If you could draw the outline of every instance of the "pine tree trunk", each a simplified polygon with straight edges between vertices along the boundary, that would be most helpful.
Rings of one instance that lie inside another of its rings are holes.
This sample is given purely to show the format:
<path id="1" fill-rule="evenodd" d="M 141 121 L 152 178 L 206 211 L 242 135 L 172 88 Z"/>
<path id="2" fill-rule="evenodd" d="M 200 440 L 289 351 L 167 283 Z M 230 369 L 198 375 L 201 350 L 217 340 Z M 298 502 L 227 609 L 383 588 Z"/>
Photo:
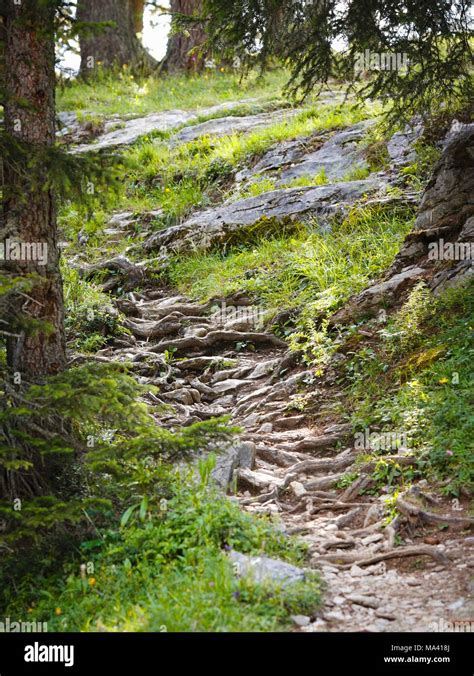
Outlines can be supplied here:
<path id="1" fill-rule="evenodd" d="M 23 295 L 16 296 L 14 305 L 16 336 L 9 336 L 7 344 L 7 359 L 9 368 L 28 380 L 42 375 L 55 373 L 65 368 L 66 360 L 63 320 L 63 296 L 59 265 L 55 199 L 51 190 L 45 190 L 47 171 L 44 159 L 38 159 L 55 141 L 55 103 L 54 99 L 55 77 L 54 31 L 53 26 L 54 11 L 51 7 L 33 0 L 23 0 L 20 5 L 11 4 L 11 9 L 5 19 L 4 74 L 5 97 L 4 120 L 6 137 L 27 150 L 26 154 L 10 154 L 3 163 L 4 186 L 4 206 L 0 231 L 0 242 L 17 239 L 23 243 L 36 243 L 48 257 L 39 260 L 31 252 L 20 260 L 5 260 L 1 267 L 10 274 L 20 277 L 33 273 L 37 276 L 31 289 Z M 44 326 L 33 334 L 30 329 L 35 319 L 48 323 L 48 331 Z M 35 159 L 35 167 L 30 166 Z"/>
<path id="2" fill-rule="evenodd" d="M 136 34 L 143 33 L 143 23 L 145 4 L 145 0 L 132 0 L 132 5 L 134 21 L 134 29 Z"/>
<path id="3" fill-rule="evenodd" d="M 197 23 L 193 24 L 190 23 L 185 29 L 181 28 L 176 32 L 172 30 L 168 42 L 167 53 L 161 64 L 161 68 L 169 73 L 173 73 L 181 71 L 194 72 L 203 70 L 205 58 L 204 55 L 197 52 L 195 48 L 200 46 L 204 43 L 206 36 L 203 26 Z M 197 15 L 201 12 L 202 6 L 201 0 L 171 0 L 170 9 L 172 15 L 180 14 L 190 16 Z"/>
<path id="4" fill-rule="evenodd" d="M 153 71 L 158 65 L 157 61 L 147 52 L 136 35 L 136 28 L 143 29 L 143 19 L 144 3 L 139 0 L 78 0 L 76 17 L 79 21 L 95 23 L 108 22 L 114 22 L 113 26 L 99 28 L 82 31 L 79 37 L 81 57 L 80 74 L 85 77 L 89 75 L 99 66 L 106 69 L 126 65 L 136 74 L 146 75 Z"/>

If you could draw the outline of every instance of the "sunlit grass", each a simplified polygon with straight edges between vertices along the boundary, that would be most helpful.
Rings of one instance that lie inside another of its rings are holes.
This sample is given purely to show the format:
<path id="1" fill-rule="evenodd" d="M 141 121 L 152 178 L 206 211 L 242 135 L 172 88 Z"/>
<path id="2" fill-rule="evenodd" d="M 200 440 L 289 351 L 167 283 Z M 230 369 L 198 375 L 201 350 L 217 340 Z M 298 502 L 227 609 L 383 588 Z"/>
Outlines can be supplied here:
<path id="1" fill-rule="evenodd" d="M 261 79 L 256 73 L 251 73 L 248 78 L 241 79 L 240 75 L 232 72 L 223 73 L 215 71 L 196 76 L 180 75 L 168 77 L 163 76 L 138 80 L 125 69 L 117 75 L 103 75 L 89 82 L 77 80 L 58 88 L 57 97 L 58 110 L 87 111 L 109 115 L 115 114 L 136 116 L 175 108 L 194 109 L 210 106 L 227 101 L 249 98 L 256 98 L 262 101 L 276 100 L 280 98 L 282 89 L 287 79 L 287 73 L 282 70 L 274 70 Z"/>
<path id="2" fill-rule="evenodd" d="M 330 231 L 321 231 L 315 222 L 308 230 L 302 226 L 300 232 L 294 236 L 268 239 L 262 239 L 254 246 L 231 250 L 227 255 L 220 252 L 204 253 L 174 260 L 169 272 L 172 282 L 183 292 L 204 300 L 220 294 L 230 294 L 238 290 L 248 291 L 268 310 L 276 312 L 285 309 L 300 309 L 307 317 L 333 311 L 353 293 L 363 288 L 369 280 L 385 269 L 393 259 L 405 234 L 409 231 L 412 223 L 411 214 L 405 210 L 387 210 L 358 207 L 341 223 L 335 223 Z"/>

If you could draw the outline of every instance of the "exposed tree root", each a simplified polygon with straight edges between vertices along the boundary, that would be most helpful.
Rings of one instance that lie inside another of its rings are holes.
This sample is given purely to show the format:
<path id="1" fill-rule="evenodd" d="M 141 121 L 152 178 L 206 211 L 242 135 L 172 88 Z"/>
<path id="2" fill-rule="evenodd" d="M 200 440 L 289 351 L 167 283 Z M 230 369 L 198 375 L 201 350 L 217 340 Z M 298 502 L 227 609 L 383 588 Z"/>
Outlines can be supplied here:
<path id="1" fill-rule="evenodd" d="M 79 272 L 82 277 L 87 278 L 91 277 L 95 272 L 103 270 L 119 273 L 103 283 L 102 287 L 104 291 L 109 291 L 119 286 L 126 290 L 128 290 L 140 285 L 145 278 L 146 272 L 144 267 L 140 267 L 133 263 L 124 256 L 118 256 L 115 258 L 90 265 L 79 267 Z"/>
<path id="2" fill-rule="evenodd" d="M 332 563 L 345 570 L 355 564 L 360 567 L 374 564 L 389 559 L 413 556 L 429 556 L 435 560 L 440 564 L 445 565 L 449 565 L 449 560 L 444 553 L 432 546 L 428 545 L 420 545 L 416 546 L 411 546 L 403 548 L 396 548 L 389 551 L 379 553 L 366 558 L 358 558 L 361 552 L 328 554 L 317 558 L 314 562 L 327 561 Z"/>
<path id="3" fill-rule="evenodd" d="M 219 330 L 221 331 L 211 331 L 204 337 L 196 337 L 196 336 L 180 338 L 173 340 L 163 340 L 152 348 L 155 352 L 160 352 L 171 349 L 179 351 L 186 350 L 199 350 L 203 351 L 220 343 L 231 342 L 246 342 L 262 344 L 267 343 L 278 347 L 287 346 L 284 342 L 272 334 L 260 333 L 248 333 L 233 331 Z"/>
<path id="4" fill-rule="evenodd" d="M 176 322 L 161 320 L 156 322 L 152 321 L 133 321 L 127 318 L 124 322 L 124 326 L 132 331 L 135 336 L 143 339 L 160 338 L 178 333 L 181 327 L 180 323 Z M 164 318 L 167 320 L 168 317 Z"/>
<path id="5" fill-rule="evenodd" d="M 316 473 L 329 470 L 341 470 L 346 468 L 353 464 L 354 459 L 350 456 L 344 457 L 339 460 L 335 459 L 306 460 L 295 464 L 293 467 L 290 467 L 289 472 L 286 476 L 283 483 L 282 488 L 285 488 L 301 474 Z"/>
<path id="6" fill-rule="evenodd" d="M 446 514 L 439 514 L 423 510 L 421 507 L 406 499 L 407 492 L 397 498 L 396 504 L 399 511 L 407 517 L 409 521 L 419 521 L 430 525 L 447 524 L 454 529 L 474 528 L 474 518 L 469 517 L 453 516 Z"/>

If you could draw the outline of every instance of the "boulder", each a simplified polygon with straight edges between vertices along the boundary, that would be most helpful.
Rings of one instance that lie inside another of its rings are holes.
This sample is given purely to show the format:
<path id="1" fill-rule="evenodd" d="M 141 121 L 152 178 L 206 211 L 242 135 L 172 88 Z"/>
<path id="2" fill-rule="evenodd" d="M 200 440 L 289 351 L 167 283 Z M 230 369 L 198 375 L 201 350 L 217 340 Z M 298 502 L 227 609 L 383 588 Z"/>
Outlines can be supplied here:
<path id="1" fill-rule="evenodd" d="M 216 465 L 211 473 L 212 477 L 222 490 L 227 491 L 233 482 L 235 469 L 242 468 L 252 469 L 255 462 L 255 452 L 256 454 L 255 444 L 251 442 L 241 442 L 230 446 L 217 455 Z"/>
<path id="2" fill-rule="evenodd" d="M 250 556 L 234 551 L 229 551 L 229 557 L 235 566 L 235 570 L 238 577 L 251 577 L 257 583 L 276 583 L 285 586 L 290 585 L 296 582 L 301 582 L 305 580 L 305 570 L 280 560 L 262 556 Z"/>
<path id="3" fill-rule="evenodd" d="M 407 236 L 393 264 L 383 278 L 349 300 L 344 307 L 331 318 L 332 323 L 351 321 L 362 314 L 373 314 L 381 304 L 389 306 L 402 303 L 414 285 L 423 278 L 436 294 L 447 288 L 464 282 L 474 271 L 472 253 L 474 249 L 474 203 L 472 199 L 474 192 L 474 123 L 453 127 L 445 141 L 442 155 L 424 192 L 413 229 Z M 456 258 L 456 253 L 461 251 L 459 244 L 463 244 L 463 255 Z M 464 255 L 470 249 L 471 256 Z M 454 250 L 454 257 L 448 254 Z"/>

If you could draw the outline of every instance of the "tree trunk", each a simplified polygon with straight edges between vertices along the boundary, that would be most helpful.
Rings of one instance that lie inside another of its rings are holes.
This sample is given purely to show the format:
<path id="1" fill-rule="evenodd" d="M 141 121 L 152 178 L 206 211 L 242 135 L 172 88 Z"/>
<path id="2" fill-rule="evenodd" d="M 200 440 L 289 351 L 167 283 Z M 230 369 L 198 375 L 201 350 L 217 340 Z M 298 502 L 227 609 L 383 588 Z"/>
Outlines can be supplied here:
<path id="1" fill-rule="evenodd" d="M 145 49 L 136 35 L 137 29 L 143 30 L 143 20 L 144 2 L 140 0 L 78 0 L 76 18 L 81 22 L 92 23 L 111 22 L 115 25 L 104 27 L 91 27 L 87 30 L 82 30 L 79 36 L 81 57 L 80 74 L 85 77 L 93 73 L 97 67 L 106 68 L 121 67 L 126 64 L 134 74 L 148 75 L 159 65 L 156 61 Z"/>
<path id="2" fill-rule="evenodd" d="M 145 0 L 132 0 L 132 5 L 134 21 L 134 29 L 136 34 L 139 34 L 143 32 L 143 21 L 145 5 Z"/>
<path id="3" fill-rule="evenodd" d="M 172 22 L 172 30 L 168 42 L 167 53 L 161 64 L 161 69 L 171 73 L 182 71 L 191 72 L 197 72 L 203 69 L 205 60 L 205 56 L 196 49 L 204 43 L 206 37 L 204 27 L 198 23 L 191 23 L 185 27 L 177 27 L 176 22 L 180 15 L 192 16 L 197 15 L 201 12 L 202 6 L 201 0 L 171 0 L 170 10 L 173 17 Z"/>
<path id="4" fill-rule="evenodd" d="M 10 336 L 7 341 L 7 359 L 9 368 L 29 379 L 58 372 L 66 366 L 66 359 L 63 320 L 63 296 L 59 265 L 55 200 L 52 190 L 47 188 L 47 165 L 44 155 L 55 141 L 55 103 L 54 99 L 55 77 L 54 30 L 53 26 L 54 10 L 50 5 L 32 0 L 23 0 L 19 6 L 13 3 L 5 19 L 4 80 L 5 92 L 4 121 L 6 138 L 18 145 L 19 152 L 8 153 L 3 164 L 4 183 L 3 188 L 4 207 L 0 231 L 0 240 L 6 253 L 5 240 L 10 247 L 1 267 L 15 277 L 35 274 L 32 289 L 15 297 L 14 317 L 10 317 L 17 327 L 16 336 Z M 10 260 L 11 244 L 15 239 L 24 246 L 20 259 Z M 31 328 L 35 322 L 47 322 L 47 329 L 43 323 L 32 333 Z"/>

